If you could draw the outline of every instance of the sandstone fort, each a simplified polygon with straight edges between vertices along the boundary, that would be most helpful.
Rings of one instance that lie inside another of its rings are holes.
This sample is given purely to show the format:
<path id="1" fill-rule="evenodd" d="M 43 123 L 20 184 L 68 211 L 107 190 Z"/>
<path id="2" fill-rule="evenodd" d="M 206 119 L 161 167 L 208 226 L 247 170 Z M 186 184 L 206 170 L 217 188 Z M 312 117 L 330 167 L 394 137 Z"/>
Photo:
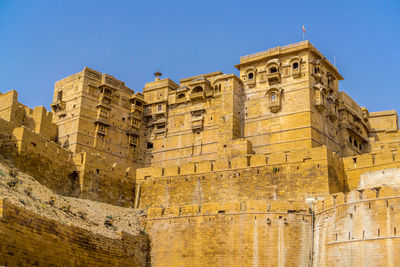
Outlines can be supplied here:
<path id="1" fill-rule="evenodd" d="M 396 111 L 369 112 L 367 107 L 362 107 L 345 92 L 339 90 L 339 82 L 344 79 L 336 68 L 308 40 L 241 57 L 237 66 L 239 76 L 218 71 L 181 79 L 178 84 L 157 71 L 155 80 L 145 84 L 142 92 L 132 90 L 122 81 L 87 67 L 75 74 L 56 82 L 50 111 L 41 106 L 31 109 L 18 102 L 18 92 L 10 91 L 0 94 L 0 151 L 9 164 L 10 173 L 4 172 L 1 178 L 9 184 L 9 192 L 17 192 L 19 175 L 28 175 L 58 195 L 110 204 L 127 214 L 133 214 L 141 228 L 134 234 L 111 227 L 112 216 L 102 219 L 97 227 L 106 227 L 117 234 L 112 238 L 83 228 L 85 216 L 78 215 L 63 206 L 62 211 L 70 217 L 76 216 L 83 224 L 73 225 L 26 209 L 27 201 L 15 203 L 3 197 L 0 202 L 0 265 L 115 266 L 400 266 L 400 134 Z M 53 206 L 58 203 L 49 199 L 42 205 Z M 121 225 L 140 227 L 122 219 Z M 35 195 L 25 190 L 26 198 L 31 199 Z"/>

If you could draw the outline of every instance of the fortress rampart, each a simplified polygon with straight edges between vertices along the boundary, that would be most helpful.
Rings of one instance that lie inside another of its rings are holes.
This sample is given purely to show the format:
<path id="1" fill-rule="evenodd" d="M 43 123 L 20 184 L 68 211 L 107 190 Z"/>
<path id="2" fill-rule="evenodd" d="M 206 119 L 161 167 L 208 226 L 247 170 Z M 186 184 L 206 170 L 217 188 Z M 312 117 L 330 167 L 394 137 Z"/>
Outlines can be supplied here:
<path id="1" fill-rule="evenodd" d="M 188 163 L 181 166 L 154 167 L 137 170 L 137 207 L 183 205 L 190 203 L 199 204 L 210 202 L 221 202 L 275 199 L 303 199 L 307 197 L 318 195 L 323 196 L 344 190 L 346 186 L 341 170 L 341 163 L 338 157 L 325 147 L 321 147 L 286 153 L 274 153 L 267 155 L 258 154 L 254 155 L 235 157 L 230 160 L 219 160 L 212 162 L 206 162 Z"/>
<path id="2" fill-rule="evenodd" d="M 102 236 L 77 227 L 64 225 L 56 221 L 51 220 L 16 206 L 4 200 L 0 200 L 0 265 L 9 266 L 25 266 L 29 265 L 46 266 L 54 265 L 61 266 L 146 266 L 146 260 L 148 245 L 148 236 L 140 234 L 135 236 L 122 232 L 120 239 L 114 239 Z"/>
<path id="3" fill-rule="evenodd" d="M 315 236 L 314 243 L 314 266 L 398 266 L 400 262 L 397 252 L 400 248 L 400 237 L 399 233 L 400 217 L 400 203 L 399 188 L 386 187 L 359 190 L 354 190 L 347 194 L 339 193 L 325 198 L 314 203 L 315 223 L 314 232 Z"/>
<path id="4" fill-rule="evenodd" d="M 312 243 L 311 236 L 311 227 L 312 217 L 307 204 L 303 202 L 273 201 L 249 201 L 249 202 L 209 203 L 197 205 L 174 206 L 163 208 L 149 208 L 145 231 L 151 236 L 151 251 L 149 256 L 152 266 L 308 266 L 310 262 L 310 256 Z"/>
<path id="5" fill-rule="evenodd" d="M 387 149 L 379 151 L 373 153 L 363 154 L 358 156 L 342 158 L 345 174 L 346 172 L 346 177 L 350 190 L 353 190 L 357 188 L 360 178 L 362 174 L 370 171 L 374 171 L 386 169 L 396 168 L 400 167 L 400 156 L 398 153 L 397 149 Z"/>

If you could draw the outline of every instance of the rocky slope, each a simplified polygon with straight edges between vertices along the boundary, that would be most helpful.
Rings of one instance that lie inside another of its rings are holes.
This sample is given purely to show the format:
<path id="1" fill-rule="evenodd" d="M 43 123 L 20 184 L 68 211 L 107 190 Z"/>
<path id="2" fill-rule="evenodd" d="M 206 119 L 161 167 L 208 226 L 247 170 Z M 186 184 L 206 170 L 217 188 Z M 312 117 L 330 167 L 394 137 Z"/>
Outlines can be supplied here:
<path id="1" fill-rule="evenodd" d="M 113 238 L 118 238 L 121 231 L 135 235 L 143 231 L 140 222 L 144 212 L 128 208 L 124 208 L 84 199 L 60 196 L 41 184 L 33 177 L 18 171 L 13 165 L 10 160 L 0 154 L 0 198 L 6 199 L 10 201 L 14 204 L 34 212 L 40 215 L 60 222 L 60 223 L 77 226 L 102 235 Z"/>

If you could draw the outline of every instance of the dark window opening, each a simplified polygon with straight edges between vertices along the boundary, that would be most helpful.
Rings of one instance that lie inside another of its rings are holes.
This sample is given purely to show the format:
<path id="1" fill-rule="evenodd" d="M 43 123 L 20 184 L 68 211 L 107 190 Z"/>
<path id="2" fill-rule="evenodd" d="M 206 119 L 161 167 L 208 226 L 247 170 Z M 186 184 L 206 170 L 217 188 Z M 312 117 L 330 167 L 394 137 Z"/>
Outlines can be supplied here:
<path id="1" fill-rule="evenodd" d="M 153 143 L 149 142 L 147 144 L 147 148 L 153 148 Z"/>
<path id="2" fill-rule="evenodd" d="M 96 169 L 96 173 L 99 174 L 100 172 L 100 170 L 98 169 Z"/>
<path id="3" fill-rule="evenodd" d="M 158 105 L 158 111 L 162 111 L 162 105 Z"/>
<path id="4" fill-rule="evenodd" d="M 200 86 L 195 87 L 192 91 L 192 93 L 201 92 L 203 91 L 203 88 Z"/>
<path id="5" fill-rule="evenodd" d="M 298 69 L 299 65 L 296 61 L 294 64 L 293 62 L 292 68 L 294 69 Z"/>
<path id="6" fill-rule="evenodd" d="M 181 99 L 185 98 L 185 94 L 182 93 L 178 95 L 177 98 L 177 99 Z"/>
<path id="7" fill-rule="evenodd" d="M 57 95 L 57 101 L 61 101 L 63 96 L 63 91 L 59 91 Z"/>
<path id="8" fill-rule="evenodd" d="M 248 75 L 248 79 L 253 79 L 254 75 L 253 73 L 249 73 Z"/>
<path id="9" fill-rule="evenodd" d="M 270 73 L 276 73 L 277 72 L 277 68 L 275 67 L 271 67 L 269 70 Z"/>

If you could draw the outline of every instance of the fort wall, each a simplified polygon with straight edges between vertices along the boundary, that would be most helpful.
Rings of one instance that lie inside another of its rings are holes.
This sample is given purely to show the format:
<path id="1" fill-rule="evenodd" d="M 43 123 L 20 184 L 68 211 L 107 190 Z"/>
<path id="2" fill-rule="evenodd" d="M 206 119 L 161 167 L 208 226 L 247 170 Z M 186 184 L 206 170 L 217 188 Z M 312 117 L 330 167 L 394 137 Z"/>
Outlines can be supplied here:
<path id="1" fill-rule="evenodd" d="M 400 266 L 400 261 L 397 252 L 400 248 L 399 228 L 400 218 L 400 202 L 399 189 L 388 187 L 352 191 L 347 194 L 340 193 L 315 202 L 314 209 L 315 215 L 314 266 Z"/>
<path id="2" fill-rule="evenodd" d="M 79 171 L 80 197 L 120 206 L 131 207 L 134 205 L 135 191 L 135 174 L 134 169 L 116 163 L 112 164 L 102 157 L 84 152 L 76 154 L 74 158 L 75 165 Z"/>
<path id="3" fill-rule="evenodd" d="M 339 158 L 325 147 L 311 148 L 288 153 L 274 153 L 267 155 L 260 154 L 245 156 L 235 157 L 230 160 L 221 160 L 189 163 L 178 166 L 157 167 L 137 169 L 137 207 L 162 206 L 193 204 L 200 204 L 208 202 L 220 202 L 275 199 L 302 199 L 312 196 L 323 196 L 346 189 L 346 183 L 340 170 L 341 164 Z"/>
<path id="4" fill-rule="evenodd" d="M 64 225 L 36 214 L 14 205 L 4 200 L 0 200 L 0 265 L 9 266 L 25 266 L 29 265 L 46 266 L 134 266 L 146 266 L 146 262 L 148 243 L 148 239 L 146 235 L 139 234 L 135 236 L 122 232 L 120 239 L 114 239 L 102 236 L 74 226 Z"/>
<path id="5" fill-rule="evenodd" d="M 398 155 L 396 149 L 392 150 L 385 149 L 374 153 L 364 154 L 357 156 L 352 157 L 342 158 L 344 169 L 349 187 L 350 190 L 353 190 L 357 188 L 362 174 L 367 172 L 400 167 L 400 155 Z"/>
<path id="6" fill-rule="evenodd" d="M 311 249 L 311 225 L 312 219 L 306 203 L 302 202 L 274 201 L 269 202 L 261 201 L 248 201 L 250 202 L 208 203 L 197 205 L 175 206 L 163 208 L 154 207 L 149 209 L 146 224 L 146 231 L 151 239 L 151 252 L 149 259 L 152 266 L 309 266 Z"/>

